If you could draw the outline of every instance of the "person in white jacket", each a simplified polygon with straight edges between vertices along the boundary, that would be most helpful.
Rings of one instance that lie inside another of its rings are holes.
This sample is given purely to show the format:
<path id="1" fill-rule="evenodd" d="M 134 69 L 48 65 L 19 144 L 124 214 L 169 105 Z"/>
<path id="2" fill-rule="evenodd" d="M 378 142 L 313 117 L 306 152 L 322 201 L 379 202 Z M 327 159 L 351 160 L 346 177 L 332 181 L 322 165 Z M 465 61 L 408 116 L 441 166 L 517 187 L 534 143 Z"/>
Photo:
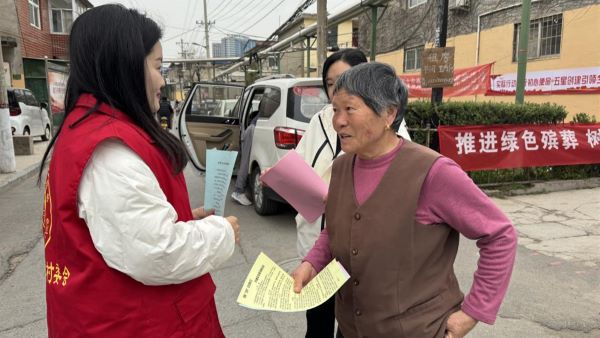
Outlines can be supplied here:
<path id="1" fill-rule="evenodd" d="M 329 184 L 333 160 L 341 153 L 341 149 L 338 145 L 338 139 L 332 123 L 333 111 L 331 104 L 327 104 L 323 109 L 313 116 L 301 140 L 295 150 L 316 172 Z M 331 99 L 334 85 L 336 80 L 344 71 L 358 64 L 368 62 L 363 52 L 357 49 L 344 49 L 331 54 L 326 60 L 323 67 L 323 84 L 329 99 Z M 307 328 L 306 337 L 333 337 L 335 318 L 334 307 L 335 303 L 333 297 L 318 307 L 307 310 Z M 303 259 L 314 244 L 325 225 L 325 219 L 321 217 L 311 224 L 299 214 L 296 216 L 297 236 L 297 247 L 299 256 Z M 398 131 L 399 135 L 406 139 L 410 140 L 404 120 Z M 336 336 L 341 337 L 339 330 Z"/>

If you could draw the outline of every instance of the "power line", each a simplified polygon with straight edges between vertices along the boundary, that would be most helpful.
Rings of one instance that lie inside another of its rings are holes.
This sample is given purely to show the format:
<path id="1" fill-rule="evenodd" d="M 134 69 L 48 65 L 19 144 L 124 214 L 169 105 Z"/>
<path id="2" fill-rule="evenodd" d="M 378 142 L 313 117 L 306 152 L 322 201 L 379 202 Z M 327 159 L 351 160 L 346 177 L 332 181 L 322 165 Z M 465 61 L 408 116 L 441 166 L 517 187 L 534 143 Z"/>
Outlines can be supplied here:
<path id="1" fill-rule="evenodd" d="M 240 16 L 232 16 L 229 18 L 222 21 L 227 22 L 227 26 L 232 26 L 233 29 L 239 30 L 240 26 L 245 25 L 247 22 L 252 21 L 264 12 L 265 5 L 267 7 L 272 0 L 267 0 L 263 3 L 262 1 L 252 4 L 255 6 L 249 10 L 237 13 Z"/>
<path id="2" fill-rule="evenodd" d="M 211 12 L 215 12 L 216 11 L 223 6 L 224 2 L 223 1 L 219 3 L 216 7 L 211 9 Z"/>
<path id="3" fill-rule="evenodd" d="M 225 28 L 214 26 L 217 30 L 224 34 L 229 35 L 235 34 L 236 35 L 242 35 L 261 39 L 265 39 L 265 37 L 264 36 L 260 36 L 248 34 L 246 34 L 239 32 L 233 31 Z"/>
<path id="4" fill-rule="evenodd" d="M 189 12 L 191 1 L 192 0 L 188 0 L 187 3 L 185 11 L 185 14 L 183 22 L 183 26 L 186 27 L 187 27 L 189 19 L 188 19 L 190 11 Z"/>
<path id="5" fill-rule="evenodd" d="M 193 27 L 192 29 L 185 31 L 176 35 L 172 36 L 168 38 L 163 39 L 162 42 L 166 42 L 172 40 L 181 36 L 197 29 L 199 27 Z"/>
<path id="6" fill-rule="evenodd" d="M 198 3 L 198 1 L 194 1 L 194 5 L 191 12 L 187 13 L 186 14 L 186 18 L 187 18 L 185 22 L 184 27 L 189 27 L 190 25 L 190 21 L 192 22 L 191 24 L 194 25 L 194 29 L 192 29 L 193 31 L 196 27 L 195 26 L 195 20 L 194 18 L 196 11 Z"/>
<path id="7" fill-rule="evenodd" d="M 227 8 L 232 1 L 233 0 L 228 0 L 230 1 L 224 1 L 220 3 L 223 4 L 223 5 L 220 10 L 220 11 L 216 12 L 218 11 L 215 9 L 214 14 L 211 16 L 216 17 L 221 13 L 222 13 L 225 8 Z"/>
<path id="8" fill-rule="evenodd" d="M 218 20 L 222 19 L 225 21 L 229 21 L 235 18 L 239 19 L 238 15 L 241 14 L 245 16 L 246 16 L 250 13 L 255 13 L 251 16 L 255 16 L 261 9 L 263 0 L 260 0 L 255 3 L 253 1 L 249 1 L 246 5 L 247 6 L 242 7 L 236 12 L 234 14 L 230 14 L 228 17 L 224 16 L 216 17 L 215 20 Z M 254 8 L 247 12 L 245 11 L 251 4 L 255 4 Z M 266 0 L 267 2 L 271 0 Z M 258 11 L 254 12 L 254 10 Z"/>
<path id="9" fill-rule="evenodd" d="M 281 0 L 279 3 L 257 21 L 250 25 L 245 29 L 241 30 L 241 32 L 245 32 L 260 22 L 266 17 L 278 8 L 285 0 Z"/>
<path id="10" fill-rule="evenodd" d="M 307 8 L 313 4 L 314 4 L 315 0 L 307 0 L 302 3 L 288 19 L 288 20 L 270 35 L 267 39 L 268 40 L 269 40 L 279 33 L 279 31 L 283 29 L 283 28 L 291 23 L 303 13 Z"/>

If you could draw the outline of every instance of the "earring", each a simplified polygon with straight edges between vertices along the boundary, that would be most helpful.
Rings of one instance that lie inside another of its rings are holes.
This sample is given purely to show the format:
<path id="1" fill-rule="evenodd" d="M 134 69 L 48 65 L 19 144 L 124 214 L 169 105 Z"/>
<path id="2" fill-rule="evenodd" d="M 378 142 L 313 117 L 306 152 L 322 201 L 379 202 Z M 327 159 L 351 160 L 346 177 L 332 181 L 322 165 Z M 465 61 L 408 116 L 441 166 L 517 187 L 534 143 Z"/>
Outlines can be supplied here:
<path id="1" fill-rule="evenodd" d="M 387 131 L 391 130 L 390 126 L 388 123 L 385 127 L 386 132 Z"/>

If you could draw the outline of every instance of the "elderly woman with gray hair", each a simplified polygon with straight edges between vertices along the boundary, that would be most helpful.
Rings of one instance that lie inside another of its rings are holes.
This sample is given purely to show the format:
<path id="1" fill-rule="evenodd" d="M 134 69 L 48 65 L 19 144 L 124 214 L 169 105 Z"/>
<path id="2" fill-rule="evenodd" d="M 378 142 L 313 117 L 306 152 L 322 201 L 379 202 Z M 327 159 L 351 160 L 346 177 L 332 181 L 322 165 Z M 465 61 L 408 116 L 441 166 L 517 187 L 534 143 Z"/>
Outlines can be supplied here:
<path id="1" fill-rule="evenodd" d="M 516 254 L 516 236 L 512 223 L 454 162 L 427 148 L 403 139 L 393 131 L 402 120 L 407 100 L 407 90 L 390 66 L 380 63 L 368 63 L 356 66 L 345 72 L 336 82 L 332 102 L 334 110 L 333 125 L 340 138 L 342 150 L 346 153 L 334 161 L 326 209 L 326 227 L 304 261 L 292 274 L 296 293 L 334 257 L 338 259 L 352 277 L 336 294 L 336 318 L 344 337 L 463 337 L 480 321 L 493 325 L 508 286 Z M 459 242 L 459 234 L 477 241 L 480 256 L 472 287 L 465 297 L 460 289 L 453 268 Z"/>

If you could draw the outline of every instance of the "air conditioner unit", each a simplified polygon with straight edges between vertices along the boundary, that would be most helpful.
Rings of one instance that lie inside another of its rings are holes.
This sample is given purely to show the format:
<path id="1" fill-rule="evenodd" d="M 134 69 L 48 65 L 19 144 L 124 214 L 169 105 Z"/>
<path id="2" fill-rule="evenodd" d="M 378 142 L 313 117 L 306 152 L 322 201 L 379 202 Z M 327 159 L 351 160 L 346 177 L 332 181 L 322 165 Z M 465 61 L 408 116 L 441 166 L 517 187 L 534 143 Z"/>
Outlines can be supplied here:
<path id="1" fill-rule="evenodd" d="M 454 5 L 449 7 L 450 10 L 457 11 L 469 11 L 470 7 L 470 0 L 454 0 Z"/>

